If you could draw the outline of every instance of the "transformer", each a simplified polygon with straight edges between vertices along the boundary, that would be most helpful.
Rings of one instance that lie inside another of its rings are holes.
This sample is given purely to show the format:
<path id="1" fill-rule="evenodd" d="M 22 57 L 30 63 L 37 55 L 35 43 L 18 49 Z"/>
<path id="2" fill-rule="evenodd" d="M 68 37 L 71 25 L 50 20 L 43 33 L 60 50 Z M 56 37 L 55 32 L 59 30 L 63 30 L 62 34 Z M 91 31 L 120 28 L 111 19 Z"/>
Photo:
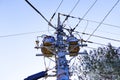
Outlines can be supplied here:
<path id="1" fill-rule="evenodd" d="M 43 40 L 43 43 L 41 45 L 41 50 L 44 56 L 48 57 L 52 57 L 54 55 L 53 52 L 55 52 L 55 40 L 53 36 L 45 36 Z"/>
<path id="2" fill-rule="evenodd" d="M 80 49 L 78 42 L 78 39 L 76 37 L 72 36 L 71 36 L 67 38 L 67 41 L 69 45 L 68 47 L 69 55 L 72 56 L 77 56 Z"/>

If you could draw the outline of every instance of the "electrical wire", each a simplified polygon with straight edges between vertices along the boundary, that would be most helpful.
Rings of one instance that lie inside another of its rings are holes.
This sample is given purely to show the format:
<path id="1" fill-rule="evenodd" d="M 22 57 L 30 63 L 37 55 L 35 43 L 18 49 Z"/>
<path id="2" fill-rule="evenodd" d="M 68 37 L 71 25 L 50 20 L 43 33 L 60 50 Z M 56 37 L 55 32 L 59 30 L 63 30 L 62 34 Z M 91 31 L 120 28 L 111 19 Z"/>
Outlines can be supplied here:
<path id="1" fill-rule="evenodd" d="M 47 69 L 47 64 L 46 66 L 45 55 L 44 58 L 44 64 L 46 71 Z"/>
<path id="2" fill-rule="evenodd" d="M 51 22 L 59 9 L 61 6 L 63 2 L 63 0 L 61 0 L 60 4 L 59 5 L 50 19 L 49 23 L 51 23 Z M 48 32 L 51 34 L 49 31 L 49 24 L 48 27 Z"/>
<path id="3" fill-rule="evenodd" d="M 63 25 L 70 15 L 74 10 L 77 6 L 80 1 L 81 0 L 78 0 L 72 9 L 66 17 L 64 21 L 62 22 L 62 26 Z"/>
<path id="4" fill-rule="evenodd" d="M 85 27 L 83 31 L 83 34 L 85 32 L 88 26 L 89 22 L 90 21 L 87 21 L 87 25 Z M 83 36 L 83 35 L 82 34 L 82 36 Z"/>
<path id="5" fill-rule="evenodd" d="M 120 28 L 120 26 L 110 24 L 106 23 L 102 23 L 102 25 L 112 26 L 113 27 Z M 91 20 L 85 19 L 81 19 L 83 20 L 96 23 L 100 23 L 101 22 Z"/>
<path id="6" fill-rule="evenodd" d="M 62 0 L 57 8 L 55 12 L 56 13 L 62 4 L 64 0 Z"/>
<path id="7" fill-rule="evenodd" d="M 115 35 L 119 35 L 120 37 L 120 33 L 116 33 L 105 31 L 101 31 L 99 32 L 110 34 Z"/>
<path id="8" fill-rule="evenodd" d="M 94 37 L 96 37 L 109 40 L 113 41 L 120 42 L 120 40 L 118 40 L 110 38 L 100 36 L 96 35 L 91 35 Z M 83 42 L 87 42 L 88 43 L 100 45 L 107 46 L 107 45 L 100 43 L 89 41 L 81 39 L 80 38 L 81 44 Z M 77 32 L 75 33 L 80 33 L 84 35 L 89 35 L 91 34 L 80 32 L 75 31 Z"/>
<path id="9" fill-rule="evenodd" d="M 27 35 L 32 34 L 44 32 L 48 32 L 48 30 L 44 30 L 46 31 L 39 31 L 29 32 L 21 33 L 13 34 L 5 35 L 1 35 L 0 38 L 12 37 L 17 36 Z M 80 33 L 86 35 L 86 34 L 89 35 L 91 34 L 80 32 L 77 31 L 77 33 Z M 120 34 L 110 33 L 112 32 L 106 32 L 108 33 L 116 35 L 120 35 Z M 114 24 L 113 28 L 115 26 Z M 49 30 L 52 31 L 54 30 Z M 102 32 L 101 30 L 100 32 Z M 93 34 L 93 36 L 94 36 L 94 35 Z"/>
<path id="10" fill-rule="evenodd" d="M 63 0 L 61 0 L 60 4 L 59 5 L 52 16 L 50 20 L 50 23 L 54 17 L 59 9 L 63 2 Z"/>
<path id="11" fill-rule="evenodd" d="M 88 41 L 81 39 L 82 42 L 87 42 L 88 43 L 100 45 L 107 46 L 107 45 L 100 43 L 95 42 L 91 41 Z"/>
<path id="12" fill-rule="evenodd" d="M 70 67 L 71 69 L 74 64 L 75 64 L 76 60 L 77 57 L 76 56 L 73 62 Z"/>
<path id="13" fill-rule="evenodd" d="M 119 37 L 120 33 L 116 33 L 105 31 L 101 30 L 97 30 L 101 33 L 110 34 L 114 35 L 118 35 Z M 93 30 L 93 28 L 88 29 L 91 30 L 89 29 Z M 83 35 L 84 34 L 82 34 L 81 38 Z M 80 32 L 82 33 L 83 33 L 84 32 Z"/>
<path id="14" fill-rule="evenodd" d="M 44 32 L 48 31 L 46 30 L 44 31 L 38 31 L 32 32 L 20 33 L 7 35 L 0 36 L 0 38 L 10 37 L 17 36 L 25 35 L 37 33 Z"/>
<path id="15" fill-rule="evenodd" d="M 95 50 L 98 48 L 95 48 L 87 46 L 87 48 Z"/>
<path id="16" fill-rule="evenodd" d="M 78 17 L 71 16 L 69 15 L 69 17 L 77 19 L 86 21 L 95 23 L 99 23 L 101 22 L 91 20 Z M 113 26 L 111 27 L 119 28 L 120 30 L 120 26 L 111 24 L 106 23 L 102 23 L 102 25 Z M 59 13 L 63 16 L 68 16 L 68 15 Z M 77 25 L 78 25 L 78 24 L 77 23 Z"/>
<path id="17" fill-rule="evenodd" d="M 94 34 L 104 21 L 112 11 L 116 6 L 119 2 L 120 0 L 118 0 L 110 10 L 105 16 L 98 26 L 96 28 L 91 34 L 88 38 L 87 40 L 89 40 L 93 34 Z"/>
<path id="18" fill-rule="evenodd" d="M 56 67 L 50 68 L 49 69 L 51 61 L 53 61 L 53 60 L 47 57 L 44 56 L 44 62 L 45 68 L 48 72 L 49 71 L 55 68 Z M 48 66 L 47 66 L 45 58 L 46 58 L 50 59 L 49 64 L 48 62 Z"/>
<path id="19" fill-rule="evenodd" d="M 82 18 L 83 19 L 89 12 L 94 6 L 98 0 L 95 0 L 95 1 L 87 11 Z M 82 20 L 80 19 L 76 26 L 73 28 L 76 29 Z"/>
<path id="20" fill-rule="evenodd" d="M 113 39 L 111 38 L 104 37 L 96 35 L 92 35 L 92 36 L 100 38 L 109 40 L 113 41 L 120 42 L 120 40 Z M 81 33 L 84 35 L 90 35 L 92 34 L 85 33 Z M 87 40 L 86 39 L 86 41 L 87 41 Z"/>
<path id="21" fill-rule="evenodd" d="M 79 4 L 80 0 L 78 0 L 75 5 L 69 13 L 69 15 L 72 13 L 77 6 Z"/>
<path id="22" fill-rule="evenodd" d="M 44 17 L 42 13 L 38 10 L 27 0 L 25 0 L 37 13 L 46 21 L 49 25 L 55 29 L 57 28 L 55 27 Z"/>
<path id="23" fill-rule="evenodd" d="M 87 41 L 82 39 L 83 42 L 86 42 L 91 44 L 95 44 L 103 46 L 108 46 L 108 45 L 96 42 L 91 41 Z M 87 48 L 91 48 L 92 50 L 92 48 L 92 47 L 87 46 Z M 115 48 L 118 48 L 114 46 L 112 46 Z M 93 50 L 94 49 L 95 49 L 97 48 L 93 48 Z"/>

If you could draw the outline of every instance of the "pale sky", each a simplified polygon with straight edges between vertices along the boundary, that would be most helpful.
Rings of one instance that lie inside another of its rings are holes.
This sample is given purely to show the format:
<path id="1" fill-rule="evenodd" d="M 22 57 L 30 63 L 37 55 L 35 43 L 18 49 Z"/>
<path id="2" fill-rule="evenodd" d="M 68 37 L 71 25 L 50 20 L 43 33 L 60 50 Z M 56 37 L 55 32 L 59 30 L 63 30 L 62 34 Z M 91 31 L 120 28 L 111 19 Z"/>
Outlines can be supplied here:
<path id="1" fill-rule="evenodd" d="M 43 57 L 35 57 L 36 53 L 41 53 L 39 49 L 38 51 L 34 49 L 36 37 L 41 35 L 44 34 L 48 34 L 53 35 L 55 31 L 51 31 L 52 28 L 50 27 L 48 25 L 41 16 L 40 16 L 23 0 L 0 0 L 0 51 L 0 64 L 1 62 L 0 71 L 0 79 L 3 80 L 22 80 L 28 76 L 35 73 L 39 72 L 45 69 L 43 59 Z M 113 39 L 120 40 L 120 3 L 118 3 L 118 4 L 112 11 L 105 20 L 104 23 L 113 25 L 117 25 L 115 26 L 104 25 L 102 24 L 93 35 L 98 35 L 104 37 L 112 38 Z M 118 0 L 98 0 L 96 4 L 84 18 L 84 19 L 89 20 L 100 22 L 117 1 Z M 43 15 L 49 20 L 55 11 L 59 4 L 61 0 L 30 0 Z M 93 4 L 95 0 L 80 0 L 79 4 L 77 6 L 70 15 L 77 17 L 83 17 L 83 16 L 91 5 Z M 99 23 L 95 23 L 90 21 L 86 22 L 88 21 L 83 20 L 76 29 L 76 31 L 83 32 L 83 31 L 87 25 L 87 28 L 85 32 L 90 34 L 92 33 Z M 57 12 L 58 13 L 59 12 L 65 14 L 69 14 L 69 13 L 77 2 L 77 0 L 64 0 Z M 120 46 L 120 42 L 109 40 L 103 39 L 96 37 L 92 37 L 88 40 L 98 43 L 106 44 L 111 43 L 112 45 L 117 47 Z M 65 23 L 70 25 L 68 26 L 74 26 L 77 22 L 77 20 L 73 19 L 74 20 L 70 19 Z M 57 24 L 57 13 L 56 15 L 51 23 L 56 26 Z M 100 45 L 92 44 L 88 44 L 88 47 L 91 47 L 96 48 L 102 46 Z M 88 36 L 80 34 L 82 38 L 86 40 Z M 20 34 L 23 33 L 28 33 L 30 32 L 34 32 L 36 33 L 26 34 Z M 88 51 L 88 48 L 84 48 L 82 49 L 87 49 Z M 50 29 L 48 32 L 48 26 L 49 28 Z M 42 38 L 41 41 L 42 43 Z"/>

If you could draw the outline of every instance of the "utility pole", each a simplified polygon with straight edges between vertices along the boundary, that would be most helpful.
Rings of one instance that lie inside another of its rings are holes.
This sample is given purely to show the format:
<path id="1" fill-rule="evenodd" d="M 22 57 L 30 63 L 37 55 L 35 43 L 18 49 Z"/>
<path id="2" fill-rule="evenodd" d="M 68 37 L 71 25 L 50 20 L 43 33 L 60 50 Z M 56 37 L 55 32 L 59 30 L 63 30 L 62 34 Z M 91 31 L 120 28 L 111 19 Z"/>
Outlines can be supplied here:
<path id="1" fill-rule="evenodd" d="M 72 16 L 58 13 L 58 18 L 57 27 L 55 27 L 44 17 L 42 13 L 35 8 L 28 0 L 25 0 L 41 17 L 53 28 L 55 29 L 57 33 L 56 33 L 57 35 L 55 39 L 53 36 L 45 35 L 43 39 L 42 44 L 39 44 L 39 41 L 37 36 L 36 47 L 34 48 L 39 49 L 41 49 L 42 54 L 38 54 L 35 56 L 44 56 L 49 58 L 50 57 L 55 56 L 56 64 L 55 69 L 56 67 L 56 75 L 55 75 L 57 78 L 57 80 L 70 80 L 69 67 L 68 62 L 66 58 L 66 55 L 70 55 L 68 56 L 73 57 L 72 59 L 79 54 L 80 46 L 87 46 L 83 44 L 82 45 L 82 40 L 76 38 L 72 33 L 73 31 L 74 33 L 75 28 L 72 29 L 71 27 L 71 29 L 63 28 L 63 24 L 60 23 L 60 15 L 66 16 L 66 17 L 65 21 L 68 17 L 70 17 Z M 36 80 L 43 77 L 48 76 L 47 73 L 50 70 L 45 70 L 47 71 L 43 71 L 30 76 L 24 79 L 25 80 Z M 66 29 L 69 33 L 70 34 L 66 35 L 63 29 Z M 64 37 L 68 39 L 66 39 L 64 41 Z M 79 44 L 79 41 L 81 41 L 81 44 Z M 73 18 L 75 18 L 75 17 L 71 17 Z"/>
<path id="2" fill-rule="evenodd" d="M 67 63 L 66 56 L 66 52 L 67 54 L 65 47 L 65 43 L 63 42 L 63 38 L 64 32 L 63 31 L 63 27 L 60 23 L 60 13 L 58 13 L 58 19 L 57 32 L 57 40 L 56 44 L 57 50 L 57 55 L 56 53 L 57 61 L 56 65 L 57 71 L 57 80 L 69 80 L 69 67 Z"/>

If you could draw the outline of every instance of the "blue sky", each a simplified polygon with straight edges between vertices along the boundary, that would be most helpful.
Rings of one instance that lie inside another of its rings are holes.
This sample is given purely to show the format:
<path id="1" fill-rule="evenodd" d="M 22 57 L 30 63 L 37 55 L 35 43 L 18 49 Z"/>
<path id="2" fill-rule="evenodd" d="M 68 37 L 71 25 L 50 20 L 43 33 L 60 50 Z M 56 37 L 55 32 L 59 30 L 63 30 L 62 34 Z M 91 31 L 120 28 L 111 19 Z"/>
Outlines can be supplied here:
<path id="1" fill-rule="evenodd" d="M 44 70 L 44 68 L 43 57 L 36 57 L 35 54 L 41 52 L 34 49 L 36 37 L 43 34 L 52 34 L 53 36 L 53 31 L 48 32 L 48 27 L 49 27 L 45 21 L 23 0 L 0 0 L 0 50 L 0 64 L 1 62 L 0 71 L 1 71 L 0 78 L 2 80 L 22 80 L 29 75 Z M 90 20 L 96 21 L 100 22 L 112 7 L 116 2 L 118 0 L 98 0 L 94 7 L 91 10 L 86 16 L 85 19 Z M 37 9 L 41 11 L 48 20 L 50 19 L 52 15 L 55 11 L 59 4 L 61 0 L 34 0 L 30 0 L 37 8 Z M 120 28 L 111 26 L 105 25 L 102 24 L 95 33 L 95 35 L 99 35 L 104 37 L 108 37 L 114 39 L 120 40 L 120 31 L 119 33 Z M 82 17 L 90 6 L 92 5 L 95 0 L 81 0 L 75 9 L 75 10 L 70 14 L 77 17 Z M 110 14 L 105 20 L 104 23 L 120 26 L 120 3 L 118 3 L 118 4 L 113 10 Z M 64 0 L 63 3 L 59 9 L 58 12 L 66 14 L 68 14 L 76 3 L 78 1 L 76 0 Z M 94 37 L 92 37 L 88 40 L 95 42 L 104 44 L 113 43 L 111 44 L 117 47 L 120 45 L 120 42 L 110 41 L 111 40 L 102 39 Z M 98 23 L 94 23 L 89 21 L 87 26 L 86 33 L 92 33 L 95 28 L 97 27 Z M 86 21 L 82 21 L 76 30 L 82 32 L 88 23 Z M 28 32 L 35 32 L 37 33 L 22 35 L 5 37 L 2 36 L 22 33 L 26 33 Z M 78 20 L 72 20 L 70 19 L 65 23 L 71 25 L 69 26 L 74 26 L 74 23 Z M 89 47 L 97 48 L 101 45 L 92 44 L 88 44 Z M 56 15 L 52 22 L 53 25 L 57 25 L 57 15 Z M 87 39 L 89 37 L 85 35 L 82 36 L 83 39 Z M 41 41 L 42 43 L 42 38 Z M 83 48 L 86 49 L 88 48 Z"/>

